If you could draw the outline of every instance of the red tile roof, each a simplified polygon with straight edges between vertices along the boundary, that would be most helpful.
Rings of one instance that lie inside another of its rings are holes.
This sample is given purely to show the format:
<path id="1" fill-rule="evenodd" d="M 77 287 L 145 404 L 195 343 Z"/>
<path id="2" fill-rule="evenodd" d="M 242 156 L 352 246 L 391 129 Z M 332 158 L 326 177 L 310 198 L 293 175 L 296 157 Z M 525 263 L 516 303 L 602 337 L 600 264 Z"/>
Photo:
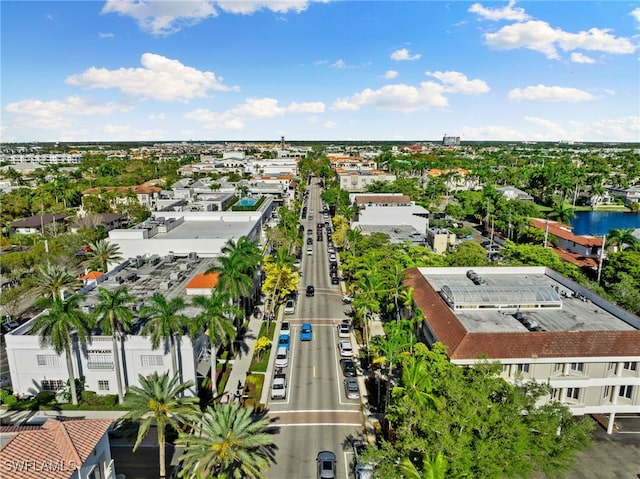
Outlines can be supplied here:
<path id="1" fill-rule="evenodd" d="M 73 420 L 63 421 L 48 419 L 43 425 L 34 429 L 32 426 L 20 427 L 0 427 L 0 434 L 14 434 L 14 436 L 0 448 L 0 456 L 2 456 L 2 479 L 69 479 L 77 476 L 76 469 L 86 461 L 111 425 L 112 420 L 108 419 Z"/>
<path id="2" fill-rule="evenodd" d="M 406 284 L 414 289 L 413 296 L 415 304 L 422 310 L 425 319 L 436 340 L 446 345 L 450 359 L 467 360 L 474 360 L 484 355 L 489 359 L 541 358 L 570 357 L 627 356 L 637 356 L 640 350 L 640 331 L 632 330 L 575 331 L 514 332 L 469 332 L 442 298 L 416 267 L 406 271 L 407 275 Z"/>
<path id="3" fill-rule="evenodd" d="M 105 274 L 102 272 L 94 271 L 90 271 L 90 272 L 86 274 L 81 276 L 80 279 L 85 280 L 95 280 L 103 276 Z"/>
<path id="4" fill-rule="evenodd" d="M 410 196 L 406 195 L 355 195 L 355 204 L 382 203 L 398 203 L 403 204 L 412 202 Z"/>
<path id="5" fill-rule="evenodd" d="M 544 219 L 532 218 L 531 223 L 533 227 L 546 231 L 547 229 L 547 222 L 548 224 L 548 232 L 556 237 L 576 243 L 587 247 L 602 246 L 603 241 L 602 237 L 584 236 L 576 235 L 571 231 L 571 227 L 558 222 Z"/>
<path id="6" fill-rule="evenodd" d="M 573 264 L 579 267 L 594 268 L 598 268 L 598 263 L 597 259 L 585 257 L 582 255 L 570 252 L 560 248 L 553 248 L 553 250 L 559 257 L 565 261 Z"/>
<path id="7" fill-rule="evenodd" d="M 190 289 L 209 289 L 213 288 L 217 285 L 219 278 L 219 273 L 210 273 L 208 274 L 198 274 L 193 277 L 185 287 L 185 288 Z"/>

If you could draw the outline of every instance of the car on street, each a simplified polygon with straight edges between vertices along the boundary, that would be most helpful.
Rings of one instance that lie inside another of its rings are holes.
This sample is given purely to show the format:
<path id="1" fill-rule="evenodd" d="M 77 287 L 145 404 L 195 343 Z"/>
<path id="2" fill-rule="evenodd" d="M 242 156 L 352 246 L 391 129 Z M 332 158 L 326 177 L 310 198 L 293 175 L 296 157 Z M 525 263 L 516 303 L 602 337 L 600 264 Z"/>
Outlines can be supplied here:
<path id="1" fill-rule="evenodd" d="M 344 376 L 347 377 L 355 377 L 357 373 L 356 371 L 356 367 L 354 361 L 351 359 L 346 359 L 346 358 L 340 360 L 340 365 Z"/>
<path id="2" fill-rule="evenodd" d="M 350 326 L 348 322 L 343 321 L 343 322 L 339 324 L 337 328 L 338 330 L 338 337 L 343 338 L 349 338 L 350 334 Z"/>
<path id="3" fill-rule="evenodd" d="M 353 441 L 354 461 L 354 474 L 356 479 L 371 479 L 373 476 L 373 466 L 369 463 L 363 461 L 362 456 L 367 447 L 367 442 L 363 440 L 358 439 Z"/>
<path id="4" fill-rule="evenodd" d="M 349 358 L 353 356 L 353 350 L 350 341 L 339 341 L 338 346 L 339 351 L 341 357 L 349 357 Z"/>
<path id="5" fill-rule="evenodd" d="M 355 400 L 360 398 L 360 394 L 358 384 L 356 379 L 352 377 L 344 379 L 344 384 L 345 392 L 347 399 Z"/>
<path id="6" fill-rule="evenodd" d="M 271 399 L 286 399 L 286 389 L 287 385 L 286 378 L 286 374 L 281 372 L 275 374 L 273 380 L 271 390 Z"/>
<path id="7" fill-rule="evenodd" d="M 312 236 L 313 232 L 313 230 L 309 228 L 308 230 L 307 228 L 307 234 L 308 236 Z"/>
<path id="8" fill-rule="evenodd" d="M 303 341 L 311 341 L 313 335 L 312 331 L 312 327 L 310 323 L 305 323 L 301 325 L 300 336 L 300 340 Z"/>
<path id="9" fill-rule="evenodd" d="M 317 456 L 316 460 L 317 464 L 317 479 L 336 479 L 336 456 L 333 452 L 329 451 L 320 451 Z"/>
<path id="10" fill-rule="evenodd" d="M 279 335 L 280 333 L 280 336 L 285 335 L 290 335 L 290 331 L 291 331 L 290 327 L 290 323 L 287 321 L 283 321 L 281 324 Z"/>
<path id="11" fill-rule="evenodd" d="M 307 245 L 311 245 L 313 244 L 313 240 L 312 237 L 308 237 L 306 241 Z"/>
<path id="12" fill-rule="evenodd" d="M 283 347 L 284 347 L 289 350 L 290 344 L 290 336 L 287 334 L 283 334 L 279 336 L 278 343 L 278 348 Z"/>
<path id="13" fill-rule="evenodd" d="M 284 347 L 278 347 L 276 355 L 275 364 L 276 368 L 284 368 L 288 366 L 288 349 Z"/>
<path id="14" fill-rule="evenodd" d="M 331 284 L 334 285 L 338 285 L 339 283 L 340 282 L 338 277 L 337 276 L 333 276 L 331 279 Z"/>
<path id="15" fill-rule="evenodd" d="M 306 296 L 309 297 L 313 297 L 315 294 L 315 289 L 313 285 L 307 285 L 306 288 Z"/>
<path id="16" fill-rule="evenodd" d="M 292 299 L 288 299 L 285 305 L 284 313 L 287 314 L 294 314 L 295 312 L 295 301 Z"/>
<path id="17" fill-rule="evenodd" d="M 313 249 L 312 247 L 308 247 L 306 251 L 307 256 L 308 255 L 312 255 L 313 253 Z"/>

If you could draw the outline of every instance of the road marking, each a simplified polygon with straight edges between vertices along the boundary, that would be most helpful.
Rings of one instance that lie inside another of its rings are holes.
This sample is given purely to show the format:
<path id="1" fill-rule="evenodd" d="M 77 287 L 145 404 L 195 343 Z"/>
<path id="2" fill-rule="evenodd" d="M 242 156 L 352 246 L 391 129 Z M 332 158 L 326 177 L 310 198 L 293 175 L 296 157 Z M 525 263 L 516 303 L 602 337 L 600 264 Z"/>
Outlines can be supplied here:
<path id="1" fill-rule="evenodd" d="M 312 371 L 312 377 L 315 378 L 316 376 L 316 369 L 315 364 L 312 369 L 313 373 Z"/>

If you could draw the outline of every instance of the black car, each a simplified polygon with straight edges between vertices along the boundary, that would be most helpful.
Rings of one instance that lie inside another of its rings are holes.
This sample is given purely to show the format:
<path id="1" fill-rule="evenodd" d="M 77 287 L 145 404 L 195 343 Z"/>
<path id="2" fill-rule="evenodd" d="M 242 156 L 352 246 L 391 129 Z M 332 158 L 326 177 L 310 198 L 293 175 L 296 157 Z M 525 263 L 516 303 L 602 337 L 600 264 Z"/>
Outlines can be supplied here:
<path id="1" fill-rule="evenodd" d="M 335 261 L 331 261 L 329 265 L 330 272 L 331 271 L 337 271 L 337 262 Z"/>
<path id="2" fill-rule="evenodd" d="M 323 241 L 323 237 L 322 235 L 318 235 L 317 237 L 317 241 Z"/>
<path id="3" fill-rule="evenodd" d="M 334 285 L 338 285 L 339 283 L 339 278 L 336 276 L 335 276 L 331 278 L 331 284 Z"/>
<path id="4" fill-rule="evenodd" d="M 307 245 L 312 245 L 313 243 L 313 239 L 310 237 L 308 237 L 307 240 Z"/>
<path id="5" fill-rule="evenodd" d="M 340 365 L 342 369 L 343 375 L 346 377 L 352 377 L 356 376 L 356 367 L 354 361 L 350 359 L 341 359 L 340 361 Z"/>
<path id="6" fill-rule="evenodd" d="M 313 285 L 307 285 L 306 290 L 306 296 L 309 297 L 313 297 L 315 294 L 315 289 Z"/>

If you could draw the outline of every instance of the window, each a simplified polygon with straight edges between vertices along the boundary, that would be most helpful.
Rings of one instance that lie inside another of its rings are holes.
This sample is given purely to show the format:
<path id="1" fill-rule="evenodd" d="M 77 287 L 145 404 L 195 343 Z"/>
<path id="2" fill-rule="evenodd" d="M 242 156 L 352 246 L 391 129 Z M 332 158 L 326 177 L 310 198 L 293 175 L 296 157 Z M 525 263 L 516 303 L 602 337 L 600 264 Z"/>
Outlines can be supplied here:
<path id="1" fill-rule="evenodd" d="M 581 388 L 567 388 L 567 396 L 566 394 L 567 399 L 570 399 L 579 400 Z"/>
<path id="2" fill-rule="evenodd" d="M 517 373 L 528 373 L 529 371 L 529 364 L 518 364 L 517 363 L 516 368 Z"/>
<path id="3" fill-rule="evenodd" d="M 624 362 L 623 364 L 623 368 L 624 370 L 635 371 L 637 370 L 637 362 Z"/>
<path id="4" fill-rule="evenodd" d="M 88 354 L 88 361 L 87 365 L 89 369 L 113 369 L 113 358 L 111 354 Z"/>
<path id="5" fill-rule="evenodd" d="M 633 392 L 633 386 L 629 385 L 621 385 L 619 391 L 619 396 L 624 398 L 631 399 Z"/>
<path id="6" fill-rule="evenodd" d="M 109 381 L 107 380 L 98 380 L 98 390 L 101 391 L 109 391 Z"/>
<path id="7" fill-rule="evenodd" d="M 508 373 L 508 371 L 509 365 L 507 364 L 502 364 L 502 373 L 504 374 Z"/>
<path id="8" fill-rule="evenodd" d="M 562 363 L 555 363 L 554 365 L 553 372 L 557 374 L 561 374 L 563 372 L 563 368 L 564 364 Z"/>
<path id="9" fill-rule="evenodd" d="M 584 363 L 571 363 L 570 366 L 570 371 L 573 372 L 583 373 L 584 371 Z"/>
<path id="10" fill-rule="evenodd" d="M 610 395 L 610 386 L 605 386 L 604 389 L 603 397 L 604 399 L 608 399 Z"/>
<path id="11" fill-rule="evenodd" d="M 554 400 L 558 400 L 560 395 L 560 389 L 556 388 L 553 388 L 551 392 L 551 399 Z"/>
<path id="12" fill-rule="evenodd" d="M 163 356 L 159 355 L 141 355 L 141 365 L 144 366 L 163 366 Z"/>
<path id="13" fill-rule="evenodd" d="M 39 354 L 36 355 L 37 359 L 37 365 L 40 366 L 59 366 L 59 356 L 55 355 Z"/>
<path id="14" fill-rule="evenodd" d="M 46 380 L 46 379 L 41 381 L 41 389 L 45 391 L 57 391 L 61 389 L 65 386 L 65 381 L 61 380 Z"/>

